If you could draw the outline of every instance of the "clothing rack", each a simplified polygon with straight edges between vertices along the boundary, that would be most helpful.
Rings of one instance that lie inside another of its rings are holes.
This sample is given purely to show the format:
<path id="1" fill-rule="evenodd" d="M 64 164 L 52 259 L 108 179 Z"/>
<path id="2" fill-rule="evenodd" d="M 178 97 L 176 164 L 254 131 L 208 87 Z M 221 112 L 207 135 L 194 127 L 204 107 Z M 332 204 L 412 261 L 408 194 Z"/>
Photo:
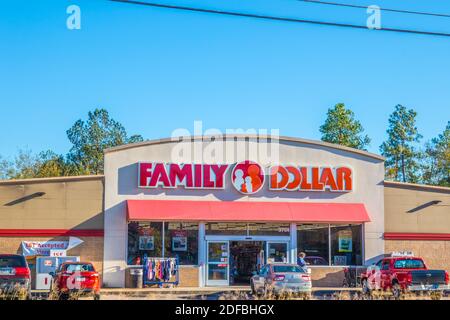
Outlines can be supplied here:
<path id="1" fill-rule="evenodd" d="M 144 272 L 143 279 L 144 285 L 159 285 L 160 287 L 164 284 L 172 284 L 178 287 L 179 281 L 179 261 L 178 257 L 174 258 L 148 257 L 144 257 Z M 162 269 L 163 276 L 154 275 L 150 280 L 149 277 L 149 272 L 150 267 L 152 268 L 151 272 L 154 273 L 161 272 Z M 169 268 L 168 266 L 161 266 L 161 263 L 173 263 L 173 268 Z M 169 281 L 174 277 L 175 277 L 175 281 Z M 166 275 L 168 271 L 171 274 Z"/>

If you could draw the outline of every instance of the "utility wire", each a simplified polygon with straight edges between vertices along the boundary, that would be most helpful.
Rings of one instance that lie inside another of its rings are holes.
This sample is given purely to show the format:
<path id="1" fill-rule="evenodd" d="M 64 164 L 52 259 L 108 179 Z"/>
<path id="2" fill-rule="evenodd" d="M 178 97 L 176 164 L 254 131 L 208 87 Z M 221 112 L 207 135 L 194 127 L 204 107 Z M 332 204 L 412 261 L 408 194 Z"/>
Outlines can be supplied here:
<path id="1" fill-rule="evenodd" d="M 381 11 L 385 11 L 392 12 L 409 14 L 422 15 L 441 17 L 450 18 L 450 14 L 437 13 L 429 12 L 414 11 L 397 9 L 381 8 L 380 9 Z M 367 6 L 357 5 L 344 3 L 340 3 L 324 1 L 316 0 L 298 0 L 296 1 L 327 5 L 356 8 L 362 9 L 366 9 L 369 7 Z"/>
<path id="2" fill-rule="evenodd" d="M 138 5 L 161 8 L 185 11 L 232 16 L 244 17 L 265 20 L 280 21 L 296 23 L 300 23 L 321 25 L 339 27 L 344 27 L 360 29 L 368 29 L 367 26 L 350 24 L 329 22 L 282 17 L 246 13 L 227 11 L 208 9 L 165 4 L 146 2 L 135 0 L 108 0 L 108 1 L 124 3 Z M 380 31 L 396 32 L 434 36 L 439 36 L 450 37 L 450 33 L 433 32 L 407 29 L 387 28 L 374 29 Z"/>

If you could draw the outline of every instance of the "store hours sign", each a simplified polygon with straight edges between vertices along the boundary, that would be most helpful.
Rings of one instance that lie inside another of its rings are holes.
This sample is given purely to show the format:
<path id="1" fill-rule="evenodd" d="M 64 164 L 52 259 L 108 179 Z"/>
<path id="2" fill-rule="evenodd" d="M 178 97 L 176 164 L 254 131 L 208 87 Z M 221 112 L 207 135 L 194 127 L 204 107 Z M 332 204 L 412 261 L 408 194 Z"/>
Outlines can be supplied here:
<path id="1" fill-rule="evenodd" d="M 236 190 L 243 194 L 254 194 L 265 188 L 271 191 L 312 191 L 349 192 L 353 190 L 353 170 L 346 166 L 333 167 L 329 166 L 311 166 L 277 165 L 265 168 L 256 162 L 247 160 L 232 165 L 228 164 L 181 164 L 157 162 L 138 162 L 138 188 L 168 188 L 173 189 L 177 188 L 194 189 L 225 189 L 226 183 L 231 183 Z"/>

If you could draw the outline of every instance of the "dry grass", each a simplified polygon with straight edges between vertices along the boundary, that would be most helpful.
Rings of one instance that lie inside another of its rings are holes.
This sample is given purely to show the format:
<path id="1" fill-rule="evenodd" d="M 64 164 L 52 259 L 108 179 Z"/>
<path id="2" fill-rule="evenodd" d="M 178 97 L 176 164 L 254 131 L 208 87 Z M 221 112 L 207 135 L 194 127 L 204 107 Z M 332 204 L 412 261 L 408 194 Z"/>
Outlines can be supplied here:
<path id="1" fill-rule="evenodd" d="M 88 294 L 86 295 L 82 290 L 68 293 L 69 294 L 59 293 L 54 290 L 52 290 L 48 296 L 48 300 L 79 300 L 82 298 L 87 298 L 91 299 L 93 298 L 93 294 Z"/>
<path id="2" fill-rule="evenodd" d="M 236 291 L 224 293 L 219 296 L 219 300 L 308 300 L 312 299 L 311 293 L 301 293 L 295 294 L 290 291 L 283 291 L 278 294 L 274 294 L 272 290 L 269 290 L 267 294 L 263 295 L 252 295 L 248 292 L 240 291 Z"/>
<path id="3" fill-rule="evenodd" d="M 395 300 L 391 292 L 375 291 L 370 296 L 364 295 L 360 292 L 343 290 L 341 291 L 337 291 L 332 294 L 317 296 L 309 294 L 292 294 L 291 292 L 287 292 L 276 295 L 272 293 L 265 295 L 254 296 L 242 291 L 228 292 L 220 295 L 219 300 Z M 411 293 L 406 293 L 402 295 L 401 300 L 439 300 L 443 297 L 440 293 L 432 292 L 424 293 L 422 292 L 417 294 Z"/>
<path id="4" fill-rule="evenodd" d="M 17 285 L 15 287 L 9 290 L 3 290 L 5 291 L 0 290 L 0 300 L 26 300 L 28 297 L 28 290 Z"/>

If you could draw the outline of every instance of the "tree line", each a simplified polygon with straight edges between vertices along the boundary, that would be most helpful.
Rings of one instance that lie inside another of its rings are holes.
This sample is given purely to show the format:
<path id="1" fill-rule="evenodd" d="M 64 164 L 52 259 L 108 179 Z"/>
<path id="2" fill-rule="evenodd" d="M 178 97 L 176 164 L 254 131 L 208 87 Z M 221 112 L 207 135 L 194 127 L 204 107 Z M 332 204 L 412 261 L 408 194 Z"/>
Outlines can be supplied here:
<path id="1" fill-rule="evenodd" d="M 387 180 L 443 186 L 450 187 L 450 121 L 448 121 L 446 127 L 440 135 L 420 145 L 422 137 L 416 125 L 417 112 L 402 105 L 397 105 L 389 118 L 387 130 L 387 138 L 379 148 L 381 155 L 385 157 L 385 176 Z M 369 145 L 371 140 L 364 132 L 363 126 L 355 117 L 354 112 L 347 108 L 341 103 L 328 110 L 326 122 L 320 127 L 323 141 L 342 145 L 363 150 Z"/>
<path id="2" fill-rule="evenodd" d="M 72 146 L 66 155 L 57 154 L 50 150 L 35 154 L 28 150 L 20 150 L 14 159 L 10 160 L 0 157 L 0 179 L 24 179 L 49 177 L 102 174 L 104 169 L 103 154 L 104 149 L 131 143 L 141 142 L 145 139 L 140 135 L 129 135 L 123 125 L 110 117 L 109 113 L 104 109 L 96 109 L 89 113 L 86 120 L 79 119 L 66 133 Z M 388 119 L 387 138 L 379 148 L 382 155 L 386 158 L 385 167 L 387 180 L 445 186 L 450 187 L 450 120 L 442 133 L 421 145 L 422 136 L 416 125 L 417 112 L 398 104 Z M 364 130 L 362 124 L 356 119 L 353 111 L 345 107 L 344 103 L 339 103 L 328 110 L 326 120 L 320 128 L 321 137 L 323 141 L 358 149 L 365 150 L 370 144 L 371 140 Z"/>
<path id="3" fill-rule="evenodd" d="M 109 148 L 126 144 L 144 141 L 141 135 L 128 135 L 123 125 L 110 117 L 109 113 L 104 109 L 96 109 L 88 114 L 87 120 L 78 120 L 74 124 L 66 133 L 72 147 L 66 155 L 57 154 L 50 150 L 42 152 L 38 154 L 34 154 L 29 150 L 19 150 L 18 155 L 12 160 L 5 159 L 0 157 L 0 179 L 24 179 L 66 176 L 89 175 L 96 175 L 103 174 L 104 167 L 103 156 L 103 150 Z"/>

